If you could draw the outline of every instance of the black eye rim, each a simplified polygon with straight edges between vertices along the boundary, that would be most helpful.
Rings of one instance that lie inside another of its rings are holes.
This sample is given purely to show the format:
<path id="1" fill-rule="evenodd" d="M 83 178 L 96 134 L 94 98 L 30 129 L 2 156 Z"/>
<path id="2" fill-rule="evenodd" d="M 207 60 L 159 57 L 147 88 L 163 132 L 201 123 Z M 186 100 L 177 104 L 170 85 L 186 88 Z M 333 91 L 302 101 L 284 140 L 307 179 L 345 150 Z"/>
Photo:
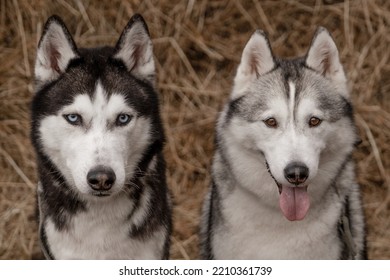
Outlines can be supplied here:
<path id="1" fill-rule="evenodd" d="M 63 116 L 65 119 L 69 124 L 77 126 L 77 125 L 81 125 L 82 123 L 82 119 L 81 115 L 74 113 L 70 113 L 72 114 L 64 114 Z M 77 116 L 77 120 L 75 121 L 71 121 L 69 118 L 69 116 Z"/>
<path id="2" fill-rule="evenodd" d="M 308 123 L 311 128 L 317 127 L 322 123 L 322 119 L 319 118 L 315 116 L 311 116 Z M 317 122 L 314 124 L 312 124 L 312 120 L 314 120 Z"/>
<path id="3" fill-rule="evenodd" d="M 266 126 L 270 128 L 276 128 L 278 127 L 278 123 L 276 119 L 273 117 L 269 117 L 271 118 L 268 118 L 264 120 L 263 121 Z M 273 124 L 269 124 L 269 121 L 273 121 L 275 123 Z"/>
<path id="4" fill-rule="evenodd" d="M 116 125 L 119 126 L 124 126 L 128 124 L 133 118 L 133 116 L 129 114 L 125 113 L 122 113 L 118 114 L 118 115 L 116 119 Z M 123 116 L 127 116 L 127 120 L 125 122 L 121 122 L 120 119 Z"/>

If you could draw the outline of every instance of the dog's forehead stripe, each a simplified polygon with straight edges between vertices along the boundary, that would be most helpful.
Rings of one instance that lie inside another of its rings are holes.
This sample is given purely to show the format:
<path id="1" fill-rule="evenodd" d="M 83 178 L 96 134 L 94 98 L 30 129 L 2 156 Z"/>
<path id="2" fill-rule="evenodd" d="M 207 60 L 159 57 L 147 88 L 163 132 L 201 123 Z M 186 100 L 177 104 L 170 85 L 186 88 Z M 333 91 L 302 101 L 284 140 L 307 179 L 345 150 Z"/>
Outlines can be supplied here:
<path id="1" fill-rule="evenodd" d="M 293 116 L 294 109 L 295 105 L 295 100 L 296 90 L 295 83 L 291 81 L 288 82 L 289 90 L 289 111 L 292 116 Z"/>
<path id="2" fill-rule="evenodd" d="M 108 97 L 102 86 L 100 81 L 99 80 L 96 86 L 95 93 L 93 97 L 93 104 L 99 109 L 103 110 L 108 103 L 107 101 Z"/>

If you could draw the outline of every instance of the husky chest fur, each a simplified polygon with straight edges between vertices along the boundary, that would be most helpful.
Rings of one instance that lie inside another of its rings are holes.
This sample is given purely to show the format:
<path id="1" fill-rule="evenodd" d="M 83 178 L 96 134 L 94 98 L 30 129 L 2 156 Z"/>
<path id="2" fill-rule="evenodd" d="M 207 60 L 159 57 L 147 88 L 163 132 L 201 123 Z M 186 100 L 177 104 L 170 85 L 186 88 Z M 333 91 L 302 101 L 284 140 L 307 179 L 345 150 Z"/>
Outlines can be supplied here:
<path id="1" fill-rule="evenodd" d="M 339 60 L 338 51 L 334 42 L 327 30 L 319 28 L 305 57 L 288 60 L 274 58 L 268 40 L 262 31 L 256 31 L 245 46 L 230 98 L 219 117 L 216 129 L 216 148 L 212 168 L 212 184 L 204 204 L 201 231 L 202 254 L 204 258 L 228 259 L 326 259 L 365 258 L 365 238 L 363 212 L 361 206 L 359 187 L 356 183 L 351 154 L 358 139 L 353 118 L 352 106 L 348 94 L 345 75 Z"/>
<path id="2" fill-rule="evenodd" d="M 38 47 L 35 69 L 36 93 L 32 103 L 32 141 L 37 153 L 39 178 L 38 193 L 40 240 L 46 257 L 52 259 L 159 259 L 168 258 L 171 227 L 170 199 L 166 184 L 164 160 L 162 154 L 164 135 L 158 105 L 158 97 L 154 87 L 155 72 L 152 45 L 146 24 L 140 15 L 134 15 L 124 30 L 115 46 L 90 49 L 78 49 L 61 19 L 56 16 L 51 17 L 47 22 Z"/>

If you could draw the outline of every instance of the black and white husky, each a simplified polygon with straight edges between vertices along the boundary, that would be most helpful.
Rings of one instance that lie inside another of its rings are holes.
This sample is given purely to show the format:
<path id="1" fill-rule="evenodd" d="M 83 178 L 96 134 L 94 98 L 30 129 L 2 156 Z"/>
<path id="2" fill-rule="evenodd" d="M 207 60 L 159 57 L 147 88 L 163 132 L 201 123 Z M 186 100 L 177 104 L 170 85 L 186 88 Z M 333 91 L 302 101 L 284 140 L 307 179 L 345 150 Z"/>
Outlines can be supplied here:
<path id="1" fill-rule="evenodd" d="M 212 184 L 204 203 L 201 236 L 202 255 L 206 259 L 357 259 L 366 258 L 365 245 L 365 227 L 359 188 L 355 180 L 354 165 L 351 155 L 358 138 L 354 122 L 352 107 L 347 88 L 346 79 L 335 43 L 326 29 L 319 27 L 305 57 L 288 60 L 274 57 L 267 38 L 262 31 L 255 31 L 244 49 L 234 82 L 232 93 L 217 122 L 216 147 L 212 168 Z"/>
<path id="2" fill-rule="evenodd" d="M 38 195 L 40 239 L 45 256 L 50 259 L 168 259 L 171 225 L 171 214 L 170 197 L 166 186 L 165 163 L 162 154 L 164 135 L 159 110 L 158 97 L 154 86 L 155 70 L 152 45 L 146 24 L 140 15 L 134 15 L 123 31 L 115 47 L 106 47 L 86 49 L 77 48 L 69 32 L 60 18 L 55 16 L 48 19 L 39 43 L 35 67 L 36 93 L 32 103 L 32 141 L 37 153 L 39 178 Z"/>

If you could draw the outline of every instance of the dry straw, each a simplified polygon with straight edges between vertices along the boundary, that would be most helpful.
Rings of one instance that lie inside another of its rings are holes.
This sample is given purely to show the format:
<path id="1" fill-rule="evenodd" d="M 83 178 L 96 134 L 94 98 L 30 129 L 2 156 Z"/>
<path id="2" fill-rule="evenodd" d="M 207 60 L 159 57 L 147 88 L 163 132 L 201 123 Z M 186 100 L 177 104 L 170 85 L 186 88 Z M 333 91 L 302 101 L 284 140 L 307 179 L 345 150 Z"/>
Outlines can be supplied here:
<path id="1" fill-rule="evenodd" d="M 137 0 L 129 1 L 67 1 L 63 0 L 51 1 L 12 1 L 0 0 L 0 259 L 27 259 L 41 257 L 37 240 L 37 226 L 35 218 L 35 203 L 36 166 L 29 138 L 29 108 L 33 91 L 33 70 L 36 47 L 45 19 L 53 13 L 60 15 L 67 23 L 78 45 L 87 46 L 113 44 L 130 17 L 136 12 L 142 13 L 148 23 L 154 43 L 162 111 L 168 138 L 165 150 L 168 167 L 167 174 L 170 188 L 174 196 L 175 206 L 174 217 L 175 221 L 171 252 L 174 259 L 198 259 L 198 227 L 201 202 L 210 180 L 209 173 L 210 162 L 213 150 L 214 124 L 217 113 L 228 96 L 232 83 L 232 79 L 245 43 L 256 28 L 264 29 L 269 35 L 275 54 L 283 56 L 303 55 L 317 26 L 322 25 L 330 30 L 339 47 L 342 61 L 348 74 L 359 133 L 363 141 L 354 154 L 357 161 L 358 180 L 364 192 L 364 204 L 368 225 L 369 258 L 390 259 L 390 74 L 389 53 L 390 37 L 390 0 L 333 1 L 329 0 L 305 1 L 206 1 Z"/>

